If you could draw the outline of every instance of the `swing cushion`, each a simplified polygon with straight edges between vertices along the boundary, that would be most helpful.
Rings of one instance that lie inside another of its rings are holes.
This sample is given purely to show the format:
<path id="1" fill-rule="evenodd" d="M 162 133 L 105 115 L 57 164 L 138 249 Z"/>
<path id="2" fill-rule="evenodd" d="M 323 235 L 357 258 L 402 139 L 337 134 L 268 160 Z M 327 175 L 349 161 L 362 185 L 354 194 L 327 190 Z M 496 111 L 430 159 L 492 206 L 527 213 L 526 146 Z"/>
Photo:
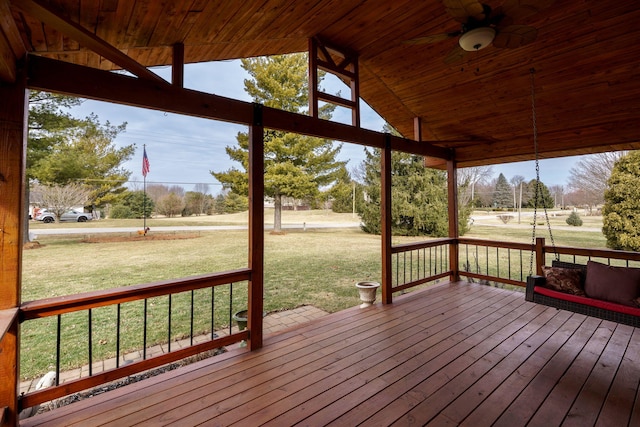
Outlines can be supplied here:
<path id="1" fill-rule="evenodd" d="M 592 298 L 616 303 L 634 307 L 637 306 L 636 300 L 640 295 L 640 269 L 627 267 L 616 267 L 588 260 L 585 287 L 586 295 Z"/>
<path id="2" fill-rule="evenodd" d="M 584 296 L 573 295 L 557 291 L 541 286 L 535 286 L 535 293 L 541 295 L 558 300 L 563 300 L 569 303 L 578 304 L 582 306 L 588 306 L 597 309 L 605 310 L 609 312 L 619 313 L 636 317 L 640 317 L 640 308 L 634 306 L 634 307 L 597 299 L 591 298 Z M 569 306 L 562 306 L 563 309 L 581 312 L 585 314 L 598 317 L 603 317 L 595 312 L 576 310 L 575 307 Z M 612 320 L 621 322 L 617 319 L 610 319 Z"/>
<path id="3" fill-rule="evenodd" d="M 545 279 L 545 286 L 550 289 L 557 291 L 580 296 L 586 296 L 583 286 L 584 282 L 584 276 L 581 269 L 544 266 L 542 268 Z"/>

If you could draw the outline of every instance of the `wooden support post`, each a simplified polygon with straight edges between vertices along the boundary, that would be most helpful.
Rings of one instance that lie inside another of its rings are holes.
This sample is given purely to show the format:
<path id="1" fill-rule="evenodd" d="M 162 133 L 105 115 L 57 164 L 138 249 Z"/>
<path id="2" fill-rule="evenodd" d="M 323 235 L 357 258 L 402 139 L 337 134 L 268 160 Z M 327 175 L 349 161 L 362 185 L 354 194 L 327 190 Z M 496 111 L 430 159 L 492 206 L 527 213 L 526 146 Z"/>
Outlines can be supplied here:
<path id="1" fill-rule="evenodd" d="M 248 322 L 250 334 L 249 345 L 250 350 L 255 350 L 262 347 L 263 343 L 264 273 L 264 129 L 262 119 L 262 105 L 254 103 L 253 122 L 249 129 L 249 253 L 248 258 L 251 271 L 251 279 L 249 284 L 248 303 Z"/>
<path id="2" fill-rule="evenodd" d="M 391 207 L 392 199 L 391 194 L 392 176 L 391 172 L 392 168 L 391 156 L 392 152 L 391 148 L 390 135 L 386 133 L 385 138 L 385 148 L 381 150 L 381 196 L 380 203 L 381 217 L 382 269 L 382 300 L 383 304 L 388 304 L 392 303 L 392 212 Z"/>
<path id="3" fill-rule="evenodd" d="M 545 264 L 545 256 L 546 258 L 545 249 L 545 238 L 541 237 L 537 237 L 535 245 L 536 259 L 536 265 L 535 274 L 541 276 L 543 275 L 542 266 L 546 265 Z"/>
<path id="4" fill-rule="evenodd" d="M 308 97 L 309 101 L 309 115 L 314 118 L 318 118 L 318 76 L 318 72 L 317 57 L 318 53 L 317 40 L 313 37 L 308 39 L 308 62 L 309 60 L 308 72 L 309 76 L 308 81 L 308 87 L 309 93 Z"/>
<path id="5" fill-rule="evenodd" d="M 0 336 L 0 400 L 0 408 L 6 407 L 4 415 L 6 425 L 18 425 L 18 396 L 19 328 L 17 312 L 20 302 L 22 262 L 23 228 L 25 224 L 24 202 L 25 190 L 26 148 L 28 94 L 22 74 L 22 70 L 18 70 L 18 77 L 13 84 L 0 84 L 0 160 Z"/>
<path id="6" fill-rule="evenodd" d="M 184 43 L 175 43 L 173 46 L 172 74 L 172 84 L 177 87 L 184 88 Z"/>
<path id="7" fill-rule="evenodd" d="M 451 274 L 449 279 L 452 281 L 459 281 L 459 247 L 458 243 L 459 233 L 458 203 L 457 190 L 457 166 L 455 160 L 447 160 L 447 167 L 448 191 L 448 231 L 449 237 L 455 239 L 455 241 L 449 244 L 449 258 Z"/>

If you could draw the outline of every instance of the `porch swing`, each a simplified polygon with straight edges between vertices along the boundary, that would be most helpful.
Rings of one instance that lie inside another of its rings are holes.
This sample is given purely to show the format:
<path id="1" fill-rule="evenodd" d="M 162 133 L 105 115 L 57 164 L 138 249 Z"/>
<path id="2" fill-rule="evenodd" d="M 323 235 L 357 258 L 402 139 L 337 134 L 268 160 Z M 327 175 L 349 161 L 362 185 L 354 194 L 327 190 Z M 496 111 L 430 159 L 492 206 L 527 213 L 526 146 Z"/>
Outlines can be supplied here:
<path id="1" fill-rule="evenodd" d="M 553 249 L 554 257 L 551 267 L 543 266 L 543 276 L 535 274 L 533 270 L 536 242 L 537 210 L 541 195 L 539 191 L 541 187 L 539 161 L 535 98 L 535 69 L 531 67 L 531 105 L 536 177 L 532 234 L 532 247 L 529 270 L 526 285 L 525 300 L 532 302 L 636 327 L 640 327 L 640 298 L 636 297 L 637 306 L 631 306 L 609 299 L 602 299 L 602 291 L 614 289 L 622 282 L 633 280 L 640 284 L 640 269 L 625 267 L 614 267 L 589 261 L 587 265 L 560 261 L 560 257 L 553 236 L 547 208 L 543 205 L 545 219 Z M 588 271 L 590 280 L 588 284 L 587 277 Z M 607 291 L 603 292 L 608 296 Z"/>

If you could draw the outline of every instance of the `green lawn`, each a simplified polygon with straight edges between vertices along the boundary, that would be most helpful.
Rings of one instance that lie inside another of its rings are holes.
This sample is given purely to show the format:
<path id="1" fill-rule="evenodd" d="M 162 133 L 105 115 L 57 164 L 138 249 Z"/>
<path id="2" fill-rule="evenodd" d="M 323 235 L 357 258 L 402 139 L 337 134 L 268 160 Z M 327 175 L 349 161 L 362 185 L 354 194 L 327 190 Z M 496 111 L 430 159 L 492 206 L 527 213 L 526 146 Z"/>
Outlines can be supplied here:
<path id="1" fill-rule="evenodd" d="M 228 270 L 247 266 L 247 231 L 241 230 L 190 233 L 188 239 L 90 243 L 82 243 L 83 236 L 40 236 L 41 247 L 24 251 L 22 301 L 31 300 Z M 353 284 L 358 281 L 367 280 L 380 281 L 380 236 L 365 234 L 356 228 L 288 231 L 285 235 L 265 234 L 265 311 L 287 310 L 303 304 L 312 304 L 330 313 L 360 304 Z M 21 376 L 30 378 L 51 370 L 55 351 L 55 318 L 24 322 L 22 329 Z M 61 328 L 63 338 L 62 367 L 68 369 L 82 365 L 87 358 L 87 312 L 63 316 Z M 94 360 L 115 354 L 114 325 L 117 314 L 116 307 L 105 307 L 92 311 Z M 121 308 L 121 352 L 141 345 L 143 302 L 124 303 Z M 149 335 L 147 343 L 168 341 L 167 311 L 168 296 L 148 300 Z M 229 307 L 229 287 L 218 289 L 214 297 L 216 306 L 215 329 L 228 325 L 228 313 L 246 306 L 246 284 L 235 284 L 233 306 Z M 510 226 L 473 226 L 469 237 L 525 242 L 531 242 L 531 227 Z M 171 340 L 189 335 L 190 292 L 172 297 Z M 559 246 L 604 247 L 604 238 L 601 233 L 576 230 L 555 230 L 553 234 Z M 331 214 L 324 211 L 286 212 L 285 222 L 353 222 L 351 214 Z M 209 289 L 194 292 L 195 331 L 199 333 L 211 330 L 208 312 L 212 297 Z M 203 217 L 193 222 L 242 223 L 246 223 L 246 213 L 227 217 Z M 120 222 L 98 221 L 94 223 L 72 225 L 91 227 L 96 225 L 120 227 L 127 226 Z M 395 243 L 422 240 L 422 238 L 395 238 Z M 164 219 L 160 224 L 172 222 L 185 223 L 187 219 Z M 538 226 L 539 236 L 546 234 L 546 227 Z M 37 224 L 41 227 L 59 226 Z"/>

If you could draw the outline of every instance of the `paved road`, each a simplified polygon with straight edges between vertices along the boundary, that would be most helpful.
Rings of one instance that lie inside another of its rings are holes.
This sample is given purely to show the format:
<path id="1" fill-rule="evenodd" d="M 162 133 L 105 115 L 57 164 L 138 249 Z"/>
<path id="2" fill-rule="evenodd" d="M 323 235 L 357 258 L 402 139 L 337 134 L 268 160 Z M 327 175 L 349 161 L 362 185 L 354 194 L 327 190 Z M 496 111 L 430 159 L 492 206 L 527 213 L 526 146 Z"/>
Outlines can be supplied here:
<path id="1" fill-rule="evenodd" d="M 30 232 L 36 235 L 54 235 L 77 234 L 119 233 L 137 233 L 143 227 L 118 227 L 90 228 L 71 227 L 67 228 L 48 228 L 31 229 Z M 149 230 L 152 232 L 194 231 L 236 230 L 240 230 L 247 229 L 247 225 L 217 225 L 213 226 L 168 226 L 154 227 Z M 281 228 L 286 229 L 350 228 L 359 228 L 360 222 L 350 222 L 348 223 L 315 223 L 283 224 Z M 274 229 L 272 225 L 265 225 L 266 230 Z"/>

